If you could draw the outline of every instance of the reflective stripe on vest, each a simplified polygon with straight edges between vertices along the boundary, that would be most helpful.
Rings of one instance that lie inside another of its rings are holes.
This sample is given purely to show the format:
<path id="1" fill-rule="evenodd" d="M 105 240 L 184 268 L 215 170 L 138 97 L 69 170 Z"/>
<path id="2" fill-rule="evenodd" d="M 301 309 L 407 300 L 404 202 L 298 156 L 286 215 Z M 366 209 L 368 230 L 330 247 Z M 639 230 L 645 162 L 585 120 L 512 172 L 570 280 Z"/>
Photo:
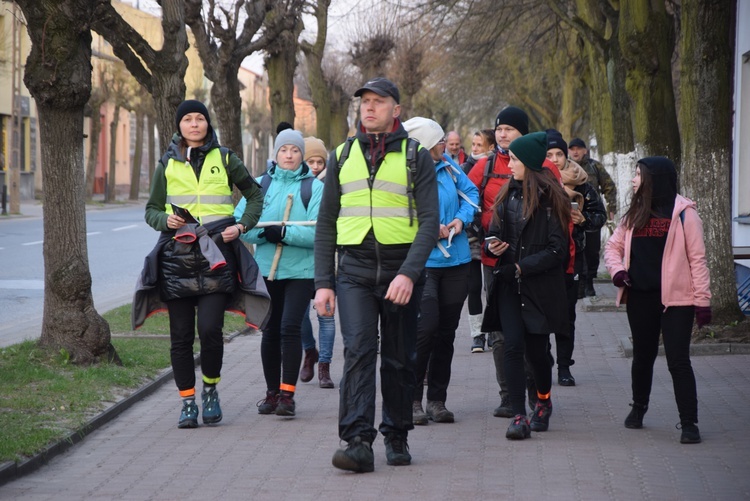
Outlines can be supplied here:
<path id="1" fill-rule="evenodd" d="M 368 165 L 357 140 L 352 143 L 349 156 L 340 169 L 339 178 L 341 189 L 341 206 L 337 221 L 337 245 L 360 245 L 372 227 L 377 242 L 384 244 L 397 244 L 412 243 L 418 230 L 417 218 L 410 224 L 407 193 L 408 171 L 406 156 L 406 140 L 403 140 L 401 152 L 388 152 L 377 171 L 371 190 L 368 183 L 369 175 Z M 336 152 L 340 156 L 343 146 L 342 144 Z"/>
<path id="2" fill-rule="evenodd" d="M 234 207 L 232 197 L 232 191 L 229 184 L 227 171 L 221 159 L 221 153 L 219 148 L 214 148 L 205 157 L 199 180 L 195 176 L 194 170 L 190 164 L 170 158 L 166 167 L 165 172 L 167 183 L 167 196 L 165 209 L 167 213 L 172 213 L 171 203 L 186 208 L 202 225 L 233 215 Z"/>

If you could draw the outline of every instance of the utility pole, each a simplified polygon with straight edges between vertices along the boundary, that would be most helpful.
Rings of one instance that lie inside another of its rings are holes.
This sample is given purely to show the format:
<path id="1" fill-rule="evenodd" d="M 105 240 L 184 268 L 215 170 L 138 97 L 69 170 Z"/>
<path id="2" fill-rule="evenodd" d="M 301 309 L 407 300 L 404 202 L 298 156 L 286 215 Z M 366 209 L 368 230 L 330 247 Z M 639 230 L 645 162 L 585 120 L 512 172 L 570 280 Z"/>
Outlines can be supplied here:
<path id="1" fill-rule="evenodd" d="M 13 109 L 11 120 L 11 154 L 8 162 L 10 210 L 10 214 L 20 214 L 20 208 L 21 141 L 22 125 L 21 94 L 21 80 L 22 76 L 21 65 L 21 40 L 22 32 L 20 28 L 20 11 L 15 1 L 12 5 L 12 83 Z"/>

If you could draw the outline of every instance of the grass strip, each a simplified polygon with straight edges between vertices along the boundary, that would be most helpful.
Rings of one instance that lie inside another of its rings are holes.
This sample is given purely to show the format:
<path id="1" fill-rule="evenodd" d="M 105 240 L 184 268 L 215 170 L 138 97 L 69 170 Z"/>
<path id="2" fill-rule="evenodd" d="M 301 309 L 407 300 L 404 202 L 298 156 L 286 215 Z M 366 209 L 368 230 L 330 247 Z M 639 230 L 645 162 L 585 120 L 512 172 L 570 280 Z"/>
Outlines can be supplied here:
<path id="1" fill-rule="evenodd" d="M 0 461 L 20 461 L 39 452 L 45 447 L 80 428 L 92 417 L 151 381 L 164 369 L 170 367 L 169 348 L 169 322 L 166 313 L 154 314 L 136 334 L 130 330 L 130 305 L 126 305 L 102 315 L 110 324 L 113 344 L 122 361 L 122 366 L 107 363 L 84 367 L 71 364 L 64 352 L 49 352 L 38 347 L 36 341 L 26 341 L 0 349 L 0 425 Z M 244 318 L 236 315 L 226 314 L 224 334 L 245 330 Z M 197 338 L 195 352 L 199 350 Z"/>

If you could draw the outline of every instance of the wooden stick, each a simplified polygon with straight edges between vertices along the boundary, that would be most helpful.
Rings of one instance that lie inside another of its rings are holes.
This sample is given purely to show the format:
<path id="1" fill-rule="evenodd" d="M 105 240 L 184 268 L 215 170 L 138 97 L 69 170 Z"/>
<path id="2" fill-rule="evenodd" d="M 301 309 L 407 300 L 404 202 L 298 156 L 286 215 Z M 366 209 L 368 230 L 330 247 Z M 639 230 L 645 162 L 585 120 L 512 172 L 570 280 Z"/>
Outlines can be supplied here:
<path id="1" fill-rule="evenodd" d="M 282 253 L 283 245 L 280 241 L 276 248 L 274 257 L 268 278 L 269 281 L 273 281 L 278 265 Z M 285 226 L 286 223 L 289 219 L 293 201 L 293 194 L 287 194 L 287 202 L 281 226 Z"/>

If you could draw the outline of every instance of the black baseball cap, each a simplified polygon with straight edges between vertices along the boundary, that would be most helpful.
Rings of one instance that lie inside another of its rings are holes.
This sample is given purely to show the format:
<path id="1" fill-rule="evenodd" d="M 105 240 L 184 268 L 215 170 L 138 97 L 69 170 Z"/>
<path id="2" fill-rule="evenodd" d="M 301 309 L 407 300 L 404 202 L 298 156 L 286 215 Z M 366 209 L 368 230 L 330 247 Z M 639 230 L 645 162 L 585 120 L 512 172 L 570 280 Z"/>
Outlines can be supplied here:
<path id="1" fill-rule="evenodd" d="M 574 138 L 569 142 L 568 146 L 569 148 L 574 147 L 579 147 L 586 148 L 586 144 L 585 143 L 582 139 L 578 138 Z"/>
<path id="2" fill-rule="evenodd" d="M 377 77 L 368 81 L 359 89 L 354 93 L 354 97 L 359 97 L 366 91 L 371 91 L 383 97 L 392 97 L 398 103 L 400 103 L 400 94 L 398 89 L 394 83 L 383 77 Z"/>

